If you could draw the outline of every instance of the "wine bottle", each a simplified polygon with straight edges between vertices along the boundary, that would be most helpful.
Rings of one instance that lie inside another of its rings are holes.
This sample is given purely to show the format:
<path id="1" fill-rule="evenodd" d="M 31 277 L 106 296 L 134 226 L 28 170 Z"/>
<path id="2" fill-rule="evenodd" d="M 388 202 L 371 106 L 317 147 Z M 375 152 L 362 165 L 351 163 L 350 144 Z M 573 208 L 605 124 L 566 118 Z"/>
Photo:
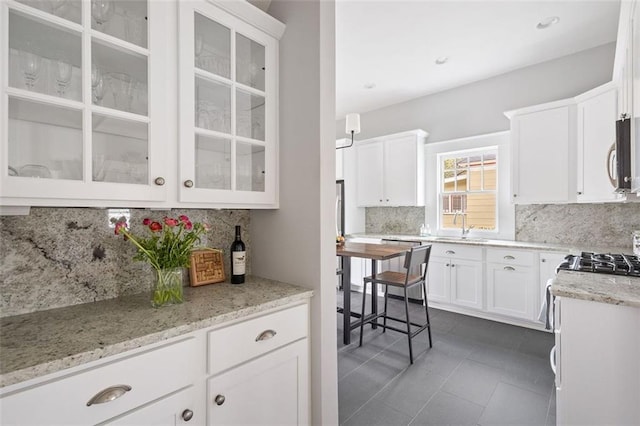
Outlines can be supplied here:
<path id="1" fill-rule="evenodd" d="M 241 227 L 237 225 L 235 228 L 235 239 L 231 246 L 231 269 L 232 271 L 231 284 L 239 284 L 244 283 L 245 279 L 246 253 L 245 245 L 241 238 Z"/>

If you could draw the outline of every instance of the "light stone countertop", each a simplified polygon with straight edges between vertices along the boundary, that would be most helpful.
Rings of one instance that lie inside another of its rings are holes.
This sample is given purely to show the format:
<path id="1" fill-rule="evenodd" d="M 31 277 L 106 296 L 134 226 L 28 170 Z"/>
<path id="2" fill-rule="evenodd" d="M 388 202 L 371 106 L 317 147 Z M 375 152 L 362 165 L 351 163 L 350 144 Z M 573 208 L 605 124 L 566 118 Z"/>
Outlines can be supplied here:
<path id="1" fill-rule="evenodd" d="M 565 253 L 578 254 L 583 251 L 589 251 L 599 253 L 630 253 L 632 248 L 622 247 L 600 247 L 596 245 L 585 247 L 574 247 L 566 245 L 508 240 L 498 240 L 470 237 L 465 239 L 454 237 L 429 235 L 431 236 L 424 236 L 405 234 L 384 234 L 354 233 L 346 236 L 347 238 L 367 238 L 390 239 L 405 241 L 416 241 L 436 243 L 461 244 L 468 245 L 488 247 L 523 249 L 531 249 L 547 251 L 556 251 Z"/>
<path id="2" fill-rule="evenodd" d="M 249 275 L 243 285 L 224 283 L 184 288 L 185 303 L 154 309 L 146 292 L 137 295 L 1 318 L 0 323 L 0 387 L 6 386 L 158 342 L 193 331 L 233 320 L 309 298 L 313 295 L 313 291 L 301 287 Z"/>
<path id="3" fill-rule="evenodd" d="M 611 304 L 636 307 L 640 308 L 640 278 L 636 277 L 573 271 L 559 271 L 552 283 L 551 290 L 552 294 L 556 296 L 572 298 Z"/>

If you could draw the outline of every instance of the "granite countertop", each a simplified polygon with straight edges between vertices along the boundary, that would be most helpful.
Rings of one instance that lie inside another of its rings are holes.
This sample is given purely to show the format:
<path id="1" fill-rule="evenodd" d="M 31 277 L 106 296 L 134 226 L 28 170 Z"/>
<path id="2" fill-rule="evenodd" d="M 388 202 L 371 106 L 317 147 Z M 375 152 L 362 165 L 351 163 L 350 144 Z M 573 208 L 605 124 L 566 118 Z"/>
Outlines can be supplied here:
<path id="1" fill-rule="evenodd" d="M 51 373 L 181 335 L 196 330 L 237 319 L 311 297 L 314 292 L 301 287 L 256 277 L 248 277 L 243 285 L 221 283 L 184 289 L 185 300 L 183 304 L 153 309 L 147 293 L 102 301 L 8 317 L 0 318 L 0 388 Z"/>
<path id="2" fill-rule="evenodd" d="M 592 301 L 611 304 L 636 307 L 640 308 L 640 278 L 636 277 L 573 271 L 559 271 L 552 283 L 551 290 L 552 294 L 556 296 Z"/>
<path id="3" fill-rule="evenodd" d="M 588 251 L 600 253 L 629 253 L 632 251 L 631 247 L 602 247 L 595 245 L 577 247 L 568 245 L 548 243 L 530 242 L 507 240 L 497 240 L 471 237 L 464 239 L 455 237 L 430 235 L 428 236 L 423 236 L 407 234 L 382 234 L 362 233 L 348 234 L 346 238 L 368 238 L 391 239 L 406 241 L 416 241 L 438 243 L 463 244 L 468 245 L 507 248 L 524 249 L 532 249 L 550 251 L 556 251 L 565 253 L 578 254 L 583 251 Z"/>

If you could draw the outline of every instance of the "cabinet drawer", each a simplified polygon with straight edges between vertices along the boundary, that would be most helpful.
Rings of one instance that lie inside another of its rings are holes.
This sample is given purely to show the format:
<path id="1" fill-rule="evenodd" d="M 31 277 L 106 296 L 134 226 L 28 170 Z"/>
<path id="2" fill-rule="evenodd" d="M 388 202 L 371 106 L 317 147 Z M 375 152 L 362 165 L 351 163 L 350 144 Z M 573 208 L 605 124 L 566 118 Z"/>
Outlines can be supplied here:
<path id="1" fill-rule="evenodd" d="M 497 263 L 511 265 L 533 266 L 535 256 L 533 252 L 514 249 L 501 249 L 487 248 L 487 263 Z"/>
<path id="2" fill-rule="evenodd" d="M 438 243 L 436 244 L 432 244 L 431 256 L 451 258 L 456 258 L 472 260 L 482 260 L 483 247 L 473 247 L 461 244 L 444 244 Z"/>
<path id="3" fill-rule="evenodd" d="M 307 336 L 308 332 L 308 306 L 305 304 L 219 329 L 208 332 L 208 374 L 214 374 L 246 361 L 294 341 Z"/>
<path id="4" fill-rule="evenodd" d="M 0 400 L 1 412 L 1 421 L 2 425 L 95 424 L 107 420 L 188 385 L 195 379 L 194 363 L 188 357 L 194 357 L 198 349 L 194 337 L 180 342 L 114 361 L 22 391 L 7 395 Z M 118 385 L 126 385 L 132 388 L 116 399 L 103 403 L 87 405 L 91 398 L 103 390 Z"/>

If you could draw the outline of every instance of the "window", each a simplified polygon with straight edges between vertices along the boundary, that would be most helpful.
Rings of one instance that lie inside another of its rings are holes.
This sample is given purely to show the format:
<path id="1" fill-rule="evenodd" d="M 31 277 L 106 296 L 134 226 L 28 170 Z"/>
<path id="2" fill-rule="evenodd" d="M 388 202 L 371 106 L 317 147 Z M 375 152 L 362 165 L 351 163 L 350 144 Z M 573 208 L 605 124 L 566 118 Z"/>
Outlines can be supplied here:
<path id="1" fill-rule="evenodd" d="M 493 147 L 479 150 L 446 153 L 438 155 L 439 167 L 439 228 L 445 229 L 461 228 L 462 224 L 460 216 L 454 223 L 455 214 L 466 216 L 467 227 L 472 226 L 476 230 L 496 231 L 497 225 L 497 147 Z"/>

